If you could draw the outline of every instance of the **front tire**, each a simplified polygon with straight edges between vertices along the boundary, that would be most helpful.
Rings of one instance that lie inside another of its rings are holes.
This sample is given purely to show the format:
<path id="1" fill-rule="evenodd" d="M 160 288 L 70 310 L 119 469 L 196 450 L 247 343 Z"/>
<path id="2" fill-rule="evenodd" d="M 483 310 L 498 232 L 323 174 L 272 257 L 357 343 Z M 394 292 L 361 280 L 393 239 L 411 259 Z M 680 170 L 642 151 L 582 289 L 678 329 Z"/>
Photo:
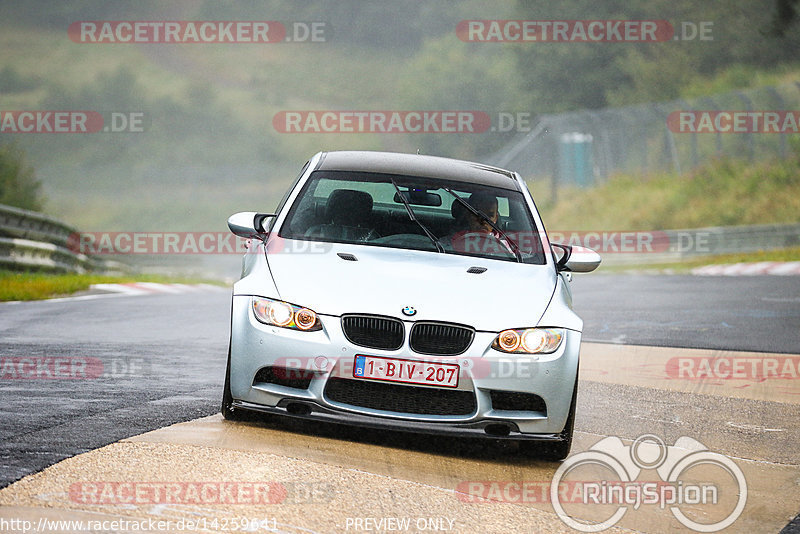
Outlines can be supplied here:
<path id="1" fill-rule="evenodd" d="M 233 408 L 233 398 L 230 389 L 231 352 L 229 347 L 227 362 L 226 372 L 223 391 L 221 410 L 222 415 L 225 420 L 236 421 L 241 421 L 246 419 L 247 414 L 245 410 Z"/>

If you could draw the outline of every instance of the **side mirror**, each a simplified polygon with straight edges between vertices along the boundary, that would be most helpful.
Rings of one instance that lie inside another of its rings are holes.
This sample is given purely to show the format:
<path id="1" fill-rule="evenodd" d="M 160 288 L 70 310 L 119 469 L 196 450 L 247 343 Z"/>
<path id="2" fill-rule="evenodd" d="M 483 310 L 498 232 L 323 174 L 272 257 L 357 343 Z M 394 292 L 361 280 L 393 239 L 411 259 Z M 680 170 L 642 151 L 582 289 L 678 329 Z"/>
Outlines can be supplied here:
<path id="1" fill-rule="evenodd" d="M 590 248 L 579 246 L 573 246 L 553 243 L 551 247 L 559 249 L 563 251 L 557 260 L 556 267 L 558 271 L 579 272 L 590 272 L 596 269 L 600 265 L 601 261 L 600 255 Z"/>
<path id="2" fill-rule="evenodd" d="M 227 223 L 231 232 L 240 237 L 245 238 L 255 238 L 262 239 L 266 236 L 267 232 L 264 226 L 264 222 L 267 218 L 276 216 L 273 214 L 268 214 L 253 212 L 239 212 L 229 217 Z"/>

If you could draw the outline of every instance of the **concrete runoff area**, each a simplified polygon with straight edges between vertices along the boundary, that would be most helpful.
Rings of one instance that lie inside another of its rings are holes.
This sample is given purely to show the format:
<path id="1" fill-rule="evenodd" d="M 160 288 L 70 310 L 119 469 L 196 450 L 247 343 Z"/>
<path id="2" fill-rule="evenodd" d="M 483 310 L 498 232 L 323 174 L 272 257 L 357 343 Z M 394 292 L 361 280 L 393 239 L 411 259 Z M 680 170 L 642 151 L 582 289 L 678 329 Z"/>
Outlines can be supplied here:
<path id="1" fill-rule="evenodd" d="M 121 521 L 148 521 L 149 530 L 210 532 L 240 530 L 286 532 L 446 531 L 451 532 L 575 532 L 555 515 L 548 488 L 560 464 L 517 457 L 514 443 L 457 439 L 361 429 L 280 418 L 260 418 L 247 422 L 230 422 L 214 415 L 148 432 L 63 461 L 0 490 L 0 521 L 27 520 L 32 525 L 57 525 L 46 521 L 119 521 L 117 531 L 134 530 L 141 525 Z M 797 514 L 800 492 L 799 441 L 800 381 L 792 379 L 790 366 L 800 361 L 797 355 L 585 343 L 583 347 L 576 433 L 571 457 L 588 451 L 607 436 L 618 436 L 622 444 L 635 447 L 636 438 L 648 433 L 663 439 L 669 455 L 683 446 L 675 440 L 686 435 L 734 462 L 746 480 L 746 503 L 742 512 L 725 532 L 777 532 Z M 643 504 L 637 508 L 629 506 L 616 526 L 646 533 L 685 528 L 667 506 Z M 719 505 L 683 504 L 679 509 L 697 522 L 717 522 L 730 513 L 742 491 L 735 477 L 718 477 Z M 571 517 L 597 521 L 610 517 L 617 505 L 566 501 L 561 505 Z M 662 481 L 654 469 L 642 469 L 636 481 Z M 717 477 L 701 471 L 680 479 L 687 484 Z"/>

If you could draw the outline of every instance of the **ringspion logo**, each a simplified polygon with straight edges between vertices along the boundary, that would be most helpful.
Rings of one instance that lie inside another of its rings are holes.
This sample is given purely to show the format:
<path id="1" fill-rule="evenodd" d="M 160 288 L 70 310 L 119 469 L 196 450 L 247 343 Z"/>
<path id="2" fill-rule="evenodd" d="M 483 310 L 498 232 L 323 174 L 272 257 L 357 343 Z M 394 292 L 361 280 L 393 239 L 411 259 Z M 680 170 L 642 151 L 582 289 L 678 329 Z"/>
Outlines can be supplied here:
<path id="1" fill-rule="evenodd" d="M 748 493 L 747 482 L 741 469 L 731 458 L 711 451 L 697 440 L 686 436 L 678 438 L 673 446 L 667 446 L 660 437 L 650 434 L 640 436 L 628 447 L 616 436 L 607 437 L 585 451 L 572 455 L 561 464 L 554 474 L 550 488 L 550 500 L 556 513 L 565 524 L 581 532 L 600 532 L 618 523 L 629 510 L 637 511 L 641 506 L 653 505 L 668 509 L 682 526 L 700 532 L 717 532 L 732 525 L 740 516 L 746 504 Z M 582 507 L 570 506 L 568 511 L 564 505 L 573 503 L 574 499 L 564 500 L 563 482 L 570 482 L 569 476 L 577 477 Z M 660 480 L 640 480 L 640 474 L 646 470 L 655 470 Z M 587 519 L 585 514 L 600 516 Z M 596 505 L 592 509 L 584 505 Z M 732 481 L 735 489 L 730 491 Z"/>

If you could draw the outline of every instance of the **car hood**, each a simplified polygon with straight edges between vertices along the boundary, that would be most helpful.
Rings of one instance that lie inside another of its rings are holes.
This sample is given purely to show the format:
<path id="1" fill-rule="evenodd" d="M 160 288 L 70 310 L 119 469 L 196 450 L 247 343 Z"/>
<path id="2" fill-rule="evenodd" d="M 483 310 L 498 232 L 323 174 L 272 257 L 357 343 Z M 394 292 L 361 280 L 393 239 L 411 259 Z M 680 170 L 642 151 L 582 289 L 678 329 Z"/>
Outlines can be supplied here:
<path id="1" fill-rule="evenodd" d="M 310 308 L 323 315 L 340 315 L 350 313 L 378 314 L 413 320 L 432 320 L 466 324 L 483 331 L 499 331 L 509 328 L 536 326 L 547 307 L 555 290 L 556 278 L 555 270 L 550 265 L 534 265 L 472 257 L 371 246 L 322 243 L 314 243 L 317 247 L 298 247 L 299 242 L 283 241 L 279 247 L 270 246 L 266 257 L 280 298 L 285 301 Z M 402 310 L 409 305 L 418 311 L 413 317 L 404 317 Z M 472 266 L 487 268 L 482 274 L 471 274 L 466 271 Z M 343 259 L 337 254 L 352 254 L 357 261 Z"/>

